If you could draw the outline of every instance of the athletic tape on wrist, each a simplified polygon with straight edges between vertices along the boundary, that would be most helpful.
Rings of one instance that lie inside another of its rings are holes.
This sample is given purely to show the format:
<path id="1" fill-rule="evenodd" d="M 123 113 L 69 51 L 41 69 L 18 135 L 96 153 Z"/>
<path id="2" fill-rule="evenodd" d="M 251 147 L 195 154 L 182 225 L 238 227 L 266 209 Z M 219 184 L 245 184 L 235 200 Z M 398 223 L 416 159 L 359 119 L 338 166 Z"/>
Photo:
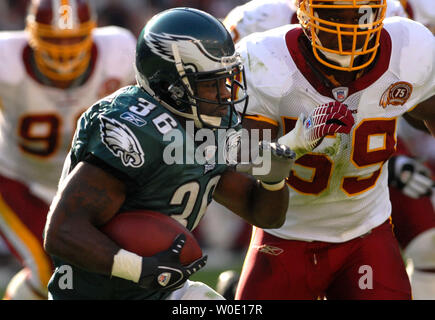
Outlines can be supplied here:
<path id="1" fill-rule="evenodd" d="M 285 183 L 285 180 L 283 180 L 275 184 L 271 184 L 265 183 L 262 181 L 260 181 L 261 186 L 265 189 L 269 191 L 276 191 L 280 190 L 284 187 Z"/>
<path id="2" fill-rule="evenodd" d="M 142 257 L 134 253 L 127 251 L 121 248 L 114 257 L 111 274 L 114 276 L 133 281 L 137 283 L 139 281 L 142 269 Z"/>

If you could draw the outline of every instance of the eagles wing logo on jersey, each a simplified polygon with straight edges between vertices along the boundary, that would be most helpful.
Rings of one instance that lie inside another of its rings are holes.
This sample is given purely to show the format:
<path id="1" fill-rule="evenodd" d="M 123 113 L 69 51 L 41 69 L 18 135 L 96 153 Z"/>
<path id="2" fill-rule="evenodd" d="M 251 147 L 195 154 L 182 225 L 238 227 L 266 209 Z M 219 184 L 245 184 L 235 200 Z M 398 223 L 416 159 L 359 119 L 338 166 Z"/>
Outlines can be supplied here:
<path id="1" fill-rule="evenodd" d="M 183 58 L 183 62 L 188 61 L 198 61 L 198 65 L 207 65 L 207 58 L 212 61 L 217 62 L 221 62 L 221 58 L 218 58 L 208 53 L 198 39 L 188 36 L 182 36 L 164 33 L 160 34 L 150 32 L 145 35 L 145 40 L 153 53 L 160 56 L 164 59 L 170 62 L 174 62 L 175 60 L 173 54 L 172 44 L 176 44 L 180 53 Z"/>
<path id="2" fill-rule="evenodd" d="M 125 125 L 113 119 L 111 119 L 101 116 L 100 118 L 101 124 L 100 128 L 102 141 L 105 145 L 116 157 L 120 157 L 124 166 L 130 166 L 136 168 L 142 166 L 144 163 L 144 153 L 137 138 L 131 130 Z"/>

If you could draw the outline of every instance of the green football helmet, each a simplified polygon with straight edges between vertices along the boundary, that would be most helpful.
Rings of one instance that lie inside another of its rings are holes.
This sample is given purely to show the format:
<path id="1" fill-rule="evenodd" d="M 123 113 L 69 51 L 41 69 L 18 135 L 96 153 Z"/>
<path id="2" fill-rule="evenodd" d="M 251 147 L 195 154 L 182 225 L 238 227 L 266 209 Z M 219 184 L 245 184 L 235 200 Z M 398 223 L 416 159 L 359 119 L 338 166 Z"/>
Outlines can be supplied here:
<path id="1" fill-rule="evenodd" d="M 199 10 L 190 8 L 174 8 L 162 12 L 153 17 L 142 30 L 137 43 L 136 54 L 136 78 L 139 85 L 165 107 L 175 114 L 193 120 L 197 128 L 207 127 L 216 128 L 224 128 L 235 127 L 241 123 L 248 100 L 245 77 L 240 56 L 236 53 L 233 41 L 229 33 L 220 21 L 209 14 Z M 228 113 L 229 119 L 238 119 L 235 121 L 229 121 L 229 125 L 222 125 L 222 118 L 201 113 L 201 102 L 215 105 L 219 107 L 228 107 Z M 217 100 L 210 100 L 199 97 L 197 87 L 198 83 L 206 81 L 216 81 L 217 93 Z M 226 85 L 231 94 L 231 99 L 221 99 L 219 92 L 219 82 L 226 78 Z M 244 104 L 242 114 L 238 113 L 235 109 L 235 104 Z"/>

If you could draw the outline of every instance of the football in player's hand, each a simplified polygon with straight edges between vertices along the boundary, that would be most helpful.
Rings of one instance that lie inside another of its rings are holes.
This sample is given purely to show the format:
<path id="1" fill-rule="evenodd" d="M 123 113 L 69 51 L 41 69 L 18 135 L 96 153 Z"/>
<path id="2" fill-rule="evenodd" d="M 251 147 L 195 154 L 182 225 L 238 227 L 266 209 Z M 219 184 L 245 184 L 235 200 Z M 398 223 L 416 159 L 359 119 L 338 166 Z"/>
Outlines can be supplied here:
<path id="1" fill-rule="evenodd" d="M 147 257 L 152 256 L 157 253 L 169 249 L 178 234 L 183 233 L 186 235 L 186 241 L 180 255 L 180 261 L 183 265 L 187 265 L 202 257 L 202 251 L 197 241 L 189 230 L 174 219 L 159 212 L 147 211 L 134 211 L 130 212 L 125 212 L 118 214 L 100 229 L 122 248 L 135 253 L 141 256 Z"/>

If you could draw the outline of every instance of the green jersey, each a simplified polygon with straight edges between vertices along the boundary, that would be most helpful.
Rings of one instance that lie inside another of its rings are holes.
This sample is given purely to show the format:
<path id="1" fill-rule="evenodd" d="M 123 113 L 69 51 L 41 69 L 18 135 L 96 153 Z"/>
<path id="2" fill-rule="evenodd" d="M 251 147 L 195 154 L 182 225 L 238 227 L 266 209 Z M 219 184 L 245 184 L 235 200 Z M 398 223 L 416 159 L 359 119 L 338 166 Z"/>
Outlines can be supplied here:
<path id="1" fill-rule="evenodd" d="M 126 183 L 126 198 L 118 214 L 129 211 L 142 209 L 157 211 L 172 217 L 191 230 L 196 227 L 212 198 L 213 192 L 222 174 L 228 166 L 217 160 L 221 154 L 218 149 L 228 145 L 228 137 L 219 130 L 202 132 L 202 139 L 197 137 L 201 130 L 192 133 L 194 124 L 183 126 L 176 117 L 138 86 L 130 86 L 121 89 L 96 103 L 81 116 L 73 141 L 72 147 L 64 166 L 63 179 L 80 161 L 88 161 L 104 168 Z M 90 273 L 73 266 L 73 289 L 60 289 L 59 285 L 62 275 L 60 267 L 68 264 L 55 257 L 54 261 L 56 269 L 49 283 L 49 290 L 54 299 L 96 299 L 100 298 L 111 299 L 162 299 L 164 294 L 148 291 L 127 280 Z"/>

